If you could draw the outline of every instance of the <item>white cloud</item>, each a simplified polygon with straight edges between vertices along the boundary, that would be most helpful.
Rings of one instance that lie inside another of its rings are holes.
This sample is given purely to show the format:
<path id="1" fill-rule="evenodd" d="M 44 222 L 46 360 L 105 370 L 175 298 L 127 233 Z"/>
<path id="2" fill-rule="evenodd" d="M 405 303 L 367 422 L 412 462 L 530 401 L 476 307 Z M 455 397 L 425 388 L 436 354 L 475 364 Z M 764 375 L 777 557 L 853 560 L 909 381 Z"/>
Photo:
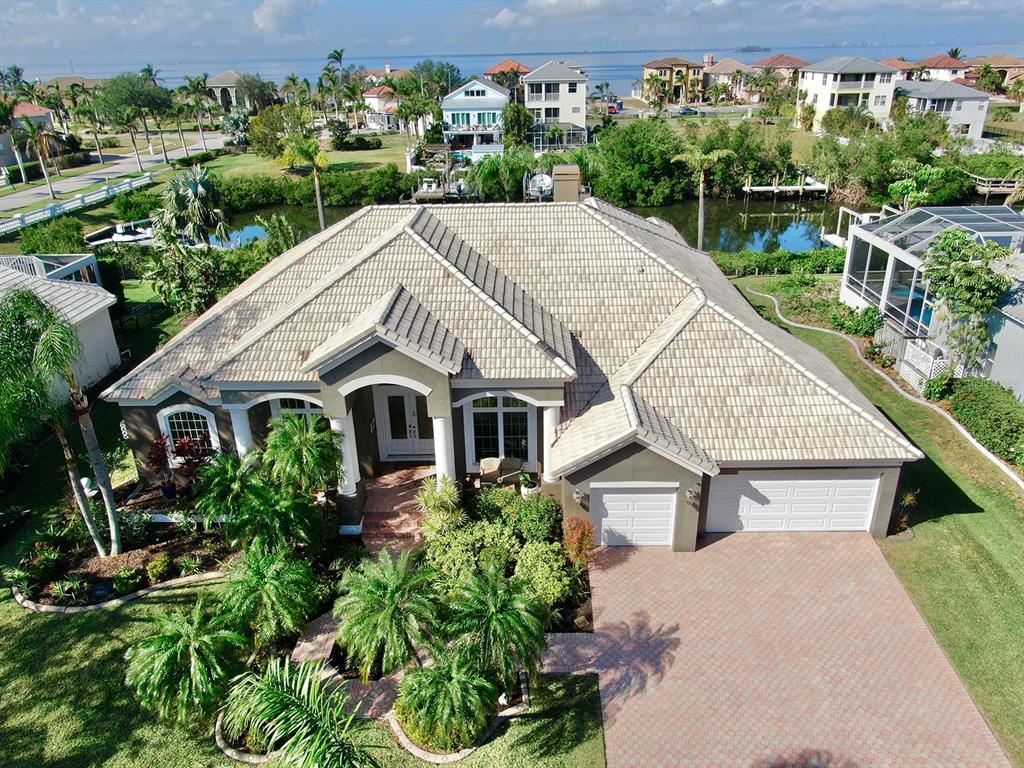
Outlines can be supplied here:
<path id="1" fill-rule="evenodd" d="M 484 21 L 484 26 L 502 29 L 509 29 L 521 26 L 529 26 L 530 20 L 523 16 L 521 14 L 506 7 L 501 9 L 495 16 L 488 18 Z"/>
<path id="2" fill-rule="evenodd" d="M 413 38 L 409 34 L 394 38 L 390 38 L 387 42 L 389 46 L 401 47 L 411 45 Z"/>
<path id="3" fill-rule="evenodd" d="M 303 23 L 308 12 L 313 6 L 320 4 L 323 0 L 263 0 L 252 14 L 252 19 L 257 28 L 265 34 L 268 39 L 286 42 L 292 42 L 311 38 L 314 34 L 306 30 Z"/>

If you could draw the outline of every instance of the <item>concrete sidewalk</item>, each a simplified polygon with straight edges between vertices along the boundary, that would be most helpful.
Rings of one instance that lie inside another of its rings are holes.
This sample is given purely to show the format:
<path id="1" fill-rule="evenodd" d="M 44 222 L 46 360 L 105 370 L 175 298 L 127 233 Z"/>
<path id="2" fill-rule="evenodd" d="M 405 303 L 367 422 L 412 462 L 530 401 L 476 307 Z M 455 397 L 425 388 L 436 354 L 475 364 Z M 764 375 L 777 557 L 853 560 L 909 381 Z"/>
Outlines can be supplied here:
<path id="1" fill-rule="evenodd" d="M 51 183 L 59 201 L 93 185 L 107 183 L 114 183 L 122 177 L 138 172 L 138 165 L 133 153 L 126 156 L 116 155 L 119 159 L 113 164 L 72 177 L 60 178 L 51 173 Z M 10 211 L 32 205 L 38 207 L 51 202 L 46 185 L 45 183 L 0 197 L 0 212 Z M 140 137 L 140 155 L 144 169 L 148 171 L 155 167 L 163 164 L 163 157 L 158 140 L 154 136 L 153 153 L 152 157 L 142 143 L 144 137 Z M 220 133 L 206 132 L 206 149 L 220 148 L 224 146 L 224 138 Z M 185 137 L 191 154 L 203 151 L 197 133 L 186 133 Z M 168 158 L 173 159 L 184 157 L 185 153 L 183 148 L 168 151 Z"/>

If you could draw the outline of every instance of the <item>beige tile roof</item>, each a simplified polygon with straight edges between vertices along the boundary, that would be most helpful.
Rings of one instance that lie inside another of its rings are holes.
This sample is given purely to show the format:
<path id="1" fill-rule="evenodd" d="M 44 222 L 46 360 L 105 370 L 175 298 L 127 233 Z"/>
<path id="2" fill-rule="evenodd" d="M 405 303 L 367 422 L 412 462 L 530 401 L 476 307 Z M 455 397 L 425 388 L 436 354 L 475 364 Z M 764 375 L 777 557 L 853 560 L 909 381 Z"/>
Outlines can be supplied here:
<path id="1" fill-rule="evenodd" d="M 444 365 L 464 379 L 544 379 L 564 382 L 566 402 L 554 449 L 554 463 L 561 468 L 575 466 L 621 443 L 638 440 L 713 474 L 721 462 L 767 461 L 908 460 L 920 455 L 824 356 L 759 317 L 705 254 L 691 249 L 666 222 L 642 218 L 595 199 L 580 203 L 369 207 L 273 261 L 105 394 L 109 399 L 148 399 L 184 372 L 200 370 L 199 381 L 213 399 L 220 384 L 262 381 L 305 383 L 315 381 L 315 362 L 370 328 Z"/>
<path id="2" fill-rule="evenodd" d="M 5 266 L 0 266 L 0 297 L 11 290 L 20 289 L 31 291 L 54 310 L 58 315 L 71 324 L 76 324 L 115 303 L 116 297 L 97 285 L 69 280 L 53 280 L 33 275 Z"/>

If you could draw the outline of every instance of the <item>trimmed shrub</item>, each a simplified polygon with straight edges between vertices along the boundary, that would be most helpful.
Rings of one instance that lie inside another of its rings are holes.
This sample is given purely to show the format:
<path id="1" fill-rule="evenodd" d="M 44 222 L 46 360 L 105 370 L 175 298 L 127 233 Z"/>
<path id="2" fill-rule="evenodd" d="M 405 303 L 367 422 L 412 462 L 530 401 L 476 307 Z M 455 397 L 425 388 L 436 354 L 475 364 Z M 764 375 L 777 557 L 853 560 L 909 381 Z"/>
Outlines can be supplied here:
<path id="1" fill-rule="evenodd" d="M 531 541 L 524 546 L 519 554 L 514 576 L 528 583 L 538 598 L 551 607 L 565 600 L 569 595 L 572 587 L 573 577 L 564 551 L 560 543 L 552 542 Z"/>
<path id="2" fill-rule="evenodd" d="M 469 512 L 475 519 L 486 520 L 505 519 L 520 497 L 517 491 L 513 488 L 494 485 L 483 488 L 478 493 L 472 497 L 469 503 Z"/>
<path id="3" fill-rule="evenodd" d="M 955 378 L 953 374 L 952 368 L 947 368 L 935 376 L 927 380 L 922 393 L 925 398 L 932 401 L 936 401 L 948 399 L 952 393 L 955 385 Z"/>
<path id="4" fill-rule="evenodd" d="M 217 185 L 220 190 L 223 204 L 229 211 L 242 212 L 266 206 L 283 205 L 286 201 L 284 188 L 289 182 L 281 177 L 266 175 L 244 175 L 217 179 Z"/>
<path id="5" fill-rule="evenodd" d="M 137 590 L 141 584 L 142 580 L 142 574 L 140 570 L 128 567 L 124 567 L 113 575 L 113 589 L 120 595 L 128 594 Z"/>
<path id="6" fill-rule="evenodd" d="M 1005 460 L 1020 464 L 1024 446 L 1024 404 L 1018 401 L 1011 390 L 997 383 L 981 377 L 967 377 L 957 381 L 951 399 L 951 411 L 955 418 L 984 446 Z"/>
<path id="7" fill-rule="evenodd" d="M 23 160 L 23 165 L 28 181 L 32 181 L 37 179 L 42 178 L 42 172 L 38 162 L 34 161 Z M 18 165 L 14 164 L 6 167 L 6 171 L 9 178 L 16 183 L 22 183 L 21 171 Z"/>
<path id="8" fill-rule="evenodd" d="M 861 310 L 855 310 L 844 304 L 838 302 L 830 315 L 830 323 L 835 330 L 852 335 L 864 337 L 872 336 L 882 325 L 882 317 L 880 311 L 872 305 Z"/>
<path id="9" fill-rule="evenodd" d="M 570 561 L 579 568 L 585 568 L 591 561 L 595 544 L 595 529 L 592 523 L 588 518 L 578 515 L 572 515 L 563 520 L 563 545 Z"/>
<path id="10" fill-rule="evenodd" d="M 116 197 L 112 205 L 117 216 L 127 222 L 149 218 L 152 212 L 161 207 L 162 202 L 159 193 L 137 190 Z"/>
<path id="11" fill-rule="evenodd" d="M 511 526 L 499 520 L 481 520 L 450 531 L 444 534 L 433 536 L 428 543 L 426 552 L 427 560 L 436 571 L 441 582 L 453 588 L 481 568 L 495 568 L 505 573 L 514 564 L 522 543 Z"/>
<path id="12" fill-rule="evenodd" d="M 161 553 L 152 559 L 146 566 L 146 571 L 151 584 L 156 584 L 168 580 L 173 574 L 174 563 L 170 556 L 166 553 Z"/>
<path id="13" fill-rule="evenodd" d="M 562 515 L 561 504 L 553 498 L 540 493 L 536 493 L 524 499 L 520 498 L 514 508 L 513 522 L 518 532 L 528 541 L 551 541 L 560 538 L 560 523 Z"/>
<path id="14" fill-rule="evenodd" d="M 43 253 L 56 254 L 85 253 L 87 249 L 82 232 L 82 221 L 72 216 L 62 216 L 27 228 L 21 231 L 20 253 L 25 254 L 36 254 Z"/>
<path id="15" fill-rule="evenodd" d="M 765 274 L 785 274 L 801 272 L 814 274 L 831 273 L 842 273 L 845 260 L 845 251 L 840 248 L 820 248 L 804 252 L 793 252 L 781 249 L 769 251 L 710 252 L 710 256 L 725 274 L 736 277 Z"/>

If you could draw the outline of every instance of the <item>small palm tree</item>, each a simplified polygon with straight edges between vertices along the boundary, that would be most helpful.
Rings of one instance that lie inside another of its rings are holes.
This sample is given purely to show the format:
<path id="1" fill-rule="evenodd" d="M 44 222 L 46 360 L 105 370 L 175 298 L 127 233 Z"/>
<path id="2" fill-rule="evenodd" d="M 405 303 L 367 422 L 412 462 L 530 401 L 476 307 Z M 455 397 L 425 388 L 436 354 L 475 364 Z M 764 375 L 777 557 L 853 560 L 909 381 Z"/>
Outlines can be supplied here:
<path id="1" fill-rule="evenodd" d="M 329 52 L 326 58 L 329 64 L 336 65 L 339 69 L 342 68 L 345 50 L 343 47 L 338 49 L 335 49 Z"/>
<path id="2" fill-rule="evenodd" d="M 547 137 L 549 141 L 553 146 L 560 147 L 564 140 L 565 134 L 564 130 L 559 125 L 553 125 L 547 129 Z"/>
<path id="3" fill-rule="evenodd" d="M 379 659 L 384 673 L 390 672 L 416 656 L 416 648 L 428 638 L 436 613 L 436 603 L 430 590 L 431 574 L 428 569 L 417 566 L 410 550 L 403 551 L 396 561 L 387 550 L 382 550 L 375 561 L 364 562 L 359 568 L 347 571 L 340 584 L 344 594 L 335 602 L 334 615 L 339 621 L 338 642 L 345 647 L 350 657 L 358 663 L 364 681 L 368 680 L 372 670 Z"/>
<path id="4" fill-rule="evenodd" d="M 287 412 L 270 421 L 263 459 L 272 480 L 276 483 L 306 494 L 317 488 L 324 488 L 330 478 L 337 476 L 340 472 L 341 448 L 333 432 L 327 428 L 322 416 L 314 415 L 307 420 L 303 415 Z"/>
<path id="5" fill-rule="evenodd" d="M 401 680 L 395 711 L 400 720 L 430 740 L 427 746 L 446 751 L 454 751 L 472 745 L 486 727 L 489 717 L 496 709 L 497 688 L 464 654 L 449 651 L 433 655 L 432 664 L 411 671 Z"/>
<path id="6" fill-rule="evenodd" d="M 299 633 L 304 627 L 317 602 L 315 591 L 319 583 L 308 562 L 297 559 L 284 550 L 271 552 L 259 547 L 251 547 L 232 568 L 230 578 L 224 589 L 222 606 L 225 615 L 233 624 L 252 637 L 257 648 L 265 648 L 283 638 Z"/>
<path id="7" fill-rule="evenodd" d="M 706 177 L 707 172 L 711 170 L 723 160 L 734 155 L 733 150 L 721 149 L 706 151 L 696 146 L 692 146 L 674 159 L 685 163 L 697 177 L 699 193 L 698 220 L 698 229 L 697 250 L 703 250 L 704 218 L 704 201 Z"/>
<path id="8" fill-rule="evenodd" d="M 479 669 L 492 673 L 506 691 L 515 685 L 520 667 L 532 675 L 539 671 L 543 652 L 546 648 L 545 629 L 550 612 L 525 582 L 506 579 L 499 571 L 492 570 L 474 575 L 460 587 L 451 608 L 452 616 L 447 626 L 455 640 L 455 646 L 464 650 Z"/>
<path id="9" fill-rule="evenodd" d="M 103 165 L 104 161 L 102 149 L 102 144 L 98 135 L 98 127 L 94 108 L 92 102 L 83 95 L 72 108 L 72 115 L 89 126 L 94 138 L 99 163 Z"/>
<path id="10" fill-rule="evenodd" d="M 461 498 L 458 486 L 450 476 L 442 475 L 438 480 L 428 477 L 423 481 L 415 499 L 418 508 L 423 514 L 423 524 L 424 532 L 428 539 L 438 535 L 442 535 L 462 525 L 466 519 L 466 513 L 461 507 Z"/>
<path id="11" fill-rule="evenodd" d="M 290 137 L 287 142 L 281 159 L 291 167 L 296 165 L 310 166 L 313 172 L 316 204 L 320 228 L 322 232 L 326 227 L 325 216 L 322 197 L 320 172 L 328 167 L 329 161 L 327 156 L 320 147 L 318 138 L 307 138 L 295 135 Z"/>
<path id="12" fill-rule="evenodd" d="M 209 244 L 210 232 L 215 232 L 221 239 L 225 239 L 225 218 L 220 191 L 213 178 L 205 166 L 195 165 L 171 177 L 162 195 L 162 206 L 157 213 L 156 220 L 157 227 L 169 234 L 182 235 L 191 240 Z"/>
<path id="13" fill-rule="evenodd" d="M 224 727 L 230 737 L 237 738 L 248 732 L 262 733 L 270 744 L 281 750 L 280 763 L 297 768 L 375 768 L 378 764 L 369 751 L 376 746 L 360 740 L 361 727 L 354 710 L 346 715 L 347 695 L 343 689 L 328 690 L 323 681 L 323 665 L 318 663 L 292 664 L 289 659 L 273 658 L 262 674 L 248 672 L 235 679 L 224 709 Z"/>
<path id="14" fill-rule="evenodd" d="M 248 498 L 250 485 L 259 481 L 254 472 L 259 462 L 259 454 L 253 451 L 240 460 L 235 454 L 217 453 L 199 472 L 199 484 L 197 488 L 195 508 L 209 525 L 220 517 L 230 518 Z"/>
<path id="15" fill-rule="evenodd" d="M 50 161 L 50 144 L 53 134 L 45 125 L 36 123 L 24 116 L 17 127 L 15 139 L 21 143 L 30 158 L 34 153 L 44 177 L 50 199 L 56 199 L 46 164 Z"/>
<path id="16" fill-rule="evenodd" d="M 208 74 L 204 73 L 200 76 L 192 77 L 186 76 L 184 90 L 196 117 L 201 141 L 204 153 L 207 149 L 202 121 L 202 113 L 204 104 L 208 103 Z"/>
<path id="17" fill-rule="evenodd" d="M 126 683 L 134 689 L 141 703 L 164 720 L 183 721 L 208 717 L 226 691 L 228 681 L 240 666 L 240 655 L 247 642 L 242 635 L 224 628 L 205 608 L 203 598 L 199 598 L 189 612 L 181 611 L 155 616 L 155 633 L 131 646 L 124 656 L 128 663 Z"/>
<path id="18" fill-rule="evenodd" d="M 955 59 L 960 59 L 963 53 L 961 47 L 952 47 L 946 51 L 947 55 Z"/>

